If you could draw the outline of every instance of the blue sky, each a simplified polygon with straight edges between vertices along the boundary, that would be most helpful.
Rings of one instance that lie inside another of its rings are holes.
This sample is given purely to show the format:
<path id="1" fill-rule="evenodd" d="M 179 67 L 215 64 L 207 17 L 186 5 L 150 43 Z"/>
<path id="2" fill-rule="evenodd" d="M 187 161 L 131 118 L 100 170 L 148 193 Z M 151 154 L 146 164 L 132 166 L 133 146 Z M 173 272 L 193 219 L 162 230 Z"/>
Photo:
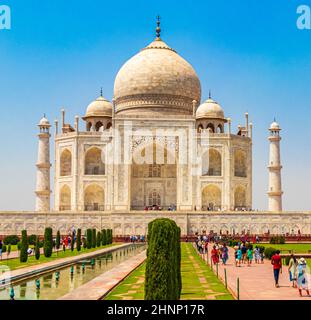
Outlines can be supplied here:
<path id="1" fill-rule="evenodd" d="M 266 167 L 268 159 L 267 128 L 275 116 L 282 127 L 282 146 L 284 210 L 311 210 L 309 184 L 311 177 L 310 159 L 311 151 L 310 143 L 311 133 L 310 123 L 311 85 L 311 30 L 300 30 L 296 28 L 297 6 L 303 4 L 311 5 L 311 0 L 260 0 L 229 0 L 137 1 L 96 1 L 62 0 L 44 1 L 0 0 L 0 4 L 10 5 L 12 13 L 12 30 L 6 31 L 0 30 L 0 103 L 1 117 L 0 134 L 1 138 L 0 161 L 0 210 L 30 210 L 34 208 L 35 167 L 37 148 L 37 122 L 45 112 L 52 123 L 59 114 L 59 110 L 64 106 L 67 111 L 67 120 L 73 121 L 75 114 L 83 115 L 89 102 L 98 96 L 101 86 L 106 97 L 111 99 L 113 95 L 113 86 L 115 75 L 124 62 L 153 40 L 156 14 L 160 14 L 162 18 L 162 38 L 193 65 L 201 79 L 203 99 L 207 98 L 209 89 L 233 121 L 233 128 L 244 121 L 244 114 L 247 110 L 254 125 L 253 180 L 253 208 L 266 209 L 268 176 Z"/>

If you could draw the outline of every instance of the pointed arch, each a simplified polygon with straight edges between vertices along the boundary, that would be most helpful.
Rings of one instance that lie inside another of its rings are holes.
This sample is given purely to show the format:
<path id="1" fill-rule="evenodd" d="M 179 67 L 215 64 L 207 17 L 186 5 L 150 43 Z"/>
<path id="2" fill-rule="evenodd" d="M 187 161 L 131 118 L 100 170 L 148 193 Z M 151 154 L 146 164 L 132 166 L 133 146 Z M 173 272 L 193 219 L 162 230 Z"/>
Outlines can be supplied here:
<path id="1" fill-rule="evenodd" d="M 103 188 L 97 184 L 92 184 L 87 187 L 86 188 L 84 192 L 84 201 L 85 211 L 104 211 L 105 209 L 105 193 Z"/>
<path id="2" fill-rule="evenodd" d="M 215 133 L 215 128 L 214 124 L 210 123 L 209 123 L 206 128 L 207 129 L 212 133 Z"/>
<path id="3" fill-rule="evenodd" d="M 213 184 L 208 184 L 202 191 L 202 207 L 204 210 L 208 210 L 212 211 L 221 209 L 222 196 L 221 189 L 217 186 Z"/>
<path id="4" fill-rule="evenodd" d="M 246 190 L 244 186 L 237 186 L 234 193 L 234 202 L 235 208 L 241 210 L 246 208 Z"/>
<path id="5" fill-rule="evenodd" d="M 246 158 L 246 154 L 245 152 L 241 150 L 237 150 L 234 154 L 234 175 L 237 177 L 247 177 L 247 169 Z"/>
<path id="6" fill-rule="evenodd" d="M 101 130 L 100 129 L 103 127 L 103 123 L 100 121 L 98 121 L 95 125 L 95 129 L 97 132 Z"/>
<path id="7" fill-rule="evenodd" d="M 205 176 L 221 176 L 222 174 L 222 158 L 220 152 L 215 149 L 211 148 L 203 154 L 202 161 L 202 175 Z"/>
<path id="8" fill-rule="evenodd" d="M 86 152 L 85 157 L 85 175 L 105 175 L 105 164 L 103 161 L 103 153 L 101 149 L 97 147 L 92 147 Z"/>
<path id="9" fill-rule="evenodd" d="M 71 189 L 68 185 L 64 185 L 60 190 L 59 201 L 59 211 L 70 211 L 71 209 Z"/>
<path id="10" fill-rule="evenodd" d="M 60 159 L 60 176 L 68 176 L 72 175 L 72 155 L 68 148 L 62 151 Z"/>

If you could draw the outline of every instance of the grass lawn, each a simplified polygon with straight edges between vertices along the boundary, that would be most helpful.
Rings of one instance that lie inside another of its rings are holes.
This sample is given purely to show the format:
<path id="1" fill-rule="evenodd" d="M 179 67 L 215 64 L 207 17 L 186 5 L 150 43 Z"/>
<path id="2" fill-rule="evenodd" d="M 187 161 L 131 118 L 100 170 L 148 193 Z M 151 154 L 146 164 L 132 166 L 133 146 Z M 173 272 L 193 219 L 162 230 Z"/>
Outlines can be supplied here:
<path id="1" fill-rule="evenodd" d="M 206 300 L 210 299 L 225 300 L 232 300 L 233 298 L 229 292 L 225 288 L 223 284 L 217 278 L 207 265 L 203 262 L 197 254 L 191 243 L 182 243 L 182 257 L 181 262 L 182 284 L 181 300 Z M 145 263 L 144 263 L 127 277 L 123 282 L 110 292 L 105 299 L 108 300 L 144 300 L 144 287 Z"/>
<path id="2" fill-rule="evenodd" d="M 306 244 L 296 243 L 291 243 L 289 244 L 258 244 L 267 247 L 272 247 L 281 251 L 284 250 L 293 250 L 295 254 L 296 253 L 308 253 L 309 249 L 311 252 L 311 243 Z M 287 252 L 282 252 L 285 253 L 289 253 Z"/>
<path id="3" fill-rule="evenodd" d="M 3 256 L 2 262 L 1 260 L 0 262 L 0 266 L 3 265 L 7 266 L 12 270 L 20 269 L 22 268 L 31 266 L 48 262 L 63 258 L 76 256 L 81 254 L 88 253 L 101 249 L 106 248 L 113 246 L 118 244 L 112 244 L 108 245 L 99 247 L 96 248 L 86 249 L 81 248 L 80 252 L 75 251 L 77 250 L 72 251 L 68 248 L 65 252 L 61 251 L 57 253 L 55 252 L 54 252 L 51 257 L 47 258 L 42 254 L 40 255 L 40 259 L 38 260 L 32 255 L 29 257 L 27 262 L 23 263 L 20 262 L 19 258 L 6 260 Z"/>

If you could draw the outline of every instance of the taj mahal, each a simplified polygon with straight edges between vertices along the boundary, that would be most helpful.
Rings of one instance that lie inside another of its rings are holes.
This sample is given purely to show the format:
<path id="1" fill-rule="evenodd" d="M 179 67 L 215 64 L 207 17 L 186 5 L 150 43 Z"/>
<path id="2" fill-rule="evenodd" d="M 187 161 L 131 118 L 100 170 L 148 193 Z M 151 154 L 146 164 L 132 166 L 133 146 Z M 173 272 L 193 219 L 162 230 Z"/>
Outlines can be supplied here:
<path id="1" fill-rule="evenodd" d="M 161 38 L 160 21 L 157 21 L 156 38 L 122 66 L 115 78 L 113 100 L 109 102 L 101 90 L 99 97 L 88 105 L 84 116 L 76 116 L 72 124 L 67 122 L 65 109 L 61 109 L 61 119 L 55 120 L 53 133 L 49 121 L 45 115 L 39 122 L 37 171 L 35 197 L 35 210 L 31 212 L 0 212 L 0 234 L 10 234 L 25 229 L 30 233 L 40 234 L 47 225 L 64 233 L 72 226 L 84 228 L 112 228 L 115 235 L 146 234 L 148 223 L 157 217 L 170 217 L 180 226 L 183 235 L 213 231 L 218 232 L 263 234 L 268 232 L 272 234 L 300 233 L 311 234 L 311 212 L 287 212 L 282 210 L 282 190 L 281 175 L 282 169 L 280 153 L 281 127 L 275 120 L 268 128 L 267 133 L 269 144 L 269 163 L 261 164 L 269 179 L 267 189 L 268 211 L 254 211 L 252 200 L 252 164 L 253 126 L 249 114 L 245 113 L 245 123 L 234 125 L 211 91 L 206 101 L 202 101 L 201 83 L 193 67 Z M 54 151 L 50 150 L 52 135 L 54 140 Z M 51 163 L 51 152 L 54 152 L 54 164 Z M 54 180 L 50 180 L 52 169 Z"/>

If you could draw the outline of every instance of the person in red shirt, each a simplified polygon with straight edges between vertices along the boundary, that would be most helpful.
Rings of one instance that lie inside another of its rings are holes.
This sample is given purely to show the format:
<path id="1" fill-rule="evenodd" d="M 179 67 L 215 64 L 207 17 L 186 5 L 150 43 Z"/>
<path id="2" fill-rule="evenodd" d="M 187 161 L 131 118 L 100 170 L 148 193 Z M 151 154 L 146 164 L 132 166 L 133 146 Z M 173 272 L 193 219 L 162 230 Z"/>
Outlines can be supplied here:
<path id="1" fill-rule="evenodd" d="M 282 260 L 280 255 L 280 251 L 278 249 L 275 254 L 272 256 L 271 261 L 272 266 L 273 264 L 273 268 L 275 283 L 275 285 L 278 289 L 279 287 L 279 277 L 280 271 L 282 274 Z"/>
<path id="2" fill-rule="evenodd" d="M 211 253 L 212 261 L 214 265 L 218 264 L 219 263 L 219 259 L 218 250 L 217 250 L 215 245 L 214 245 L 212 250 Z"/>

